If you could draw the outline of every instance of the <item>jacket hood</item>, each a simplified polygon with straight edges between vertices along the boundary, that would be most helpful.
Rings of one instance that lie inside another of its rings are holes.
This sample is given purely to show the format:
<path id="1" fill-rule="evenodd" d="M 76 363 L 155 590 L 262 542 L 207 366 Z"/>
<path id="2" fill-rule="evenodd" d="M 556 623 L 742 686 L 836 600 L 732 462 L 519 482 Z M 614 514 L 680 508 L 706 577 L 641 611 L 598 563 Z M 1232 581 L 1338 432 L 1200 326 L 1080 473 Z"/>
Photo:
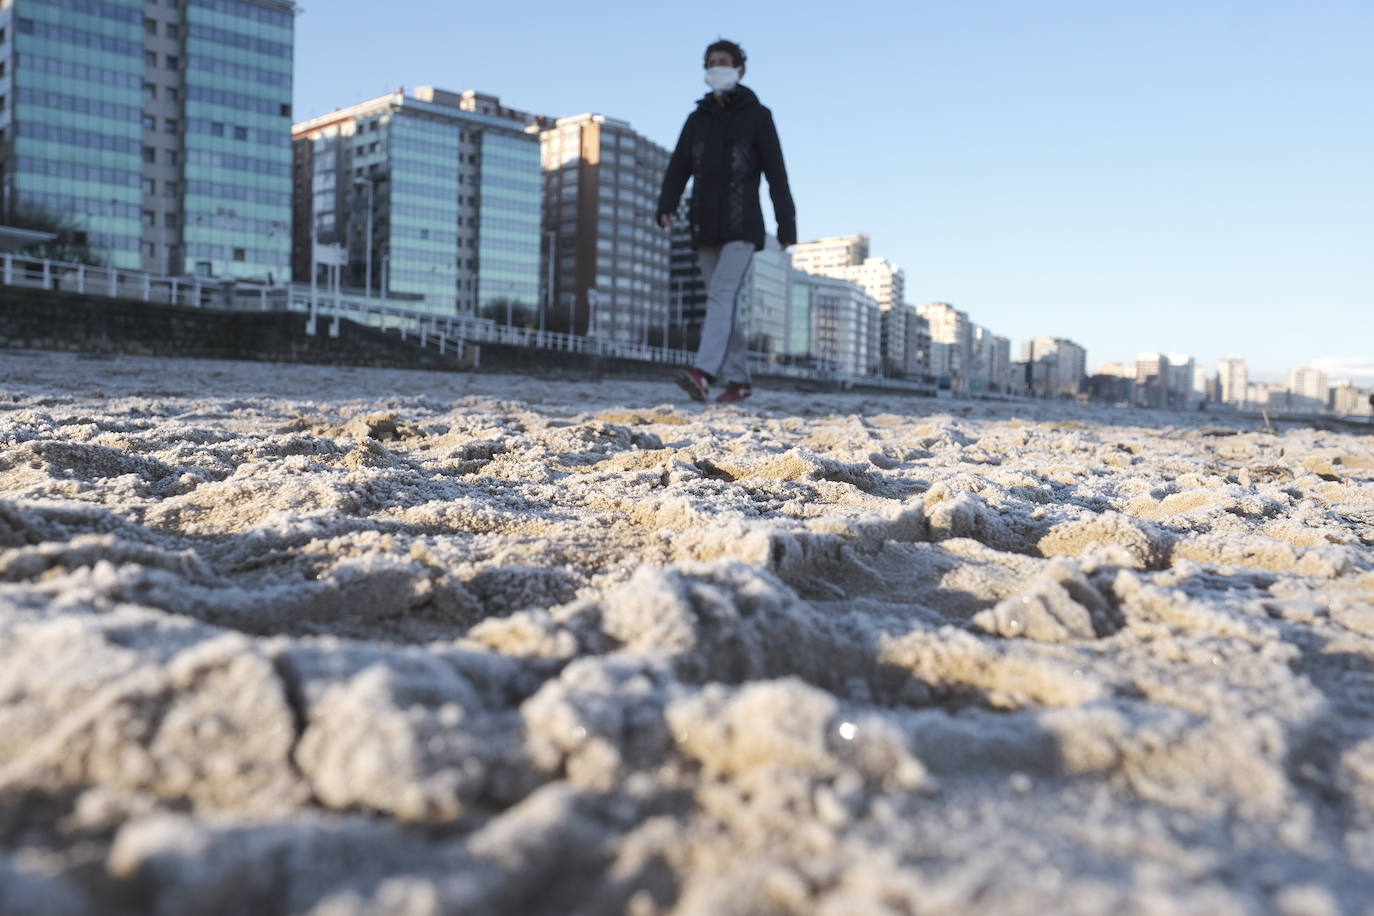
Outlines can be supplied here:
<path id="1" fill-rule="evenodd" d="M 725 94 L 725 103 L 727 108 L 738 109 L 760 104 L 757 96 L 747 87 L 741 84 L 733 90 Z M 697 103 L 698 109 L 705 111 L 716 110 L 715 99 L 716 93 L 712 91 L 705 94 Z"/>

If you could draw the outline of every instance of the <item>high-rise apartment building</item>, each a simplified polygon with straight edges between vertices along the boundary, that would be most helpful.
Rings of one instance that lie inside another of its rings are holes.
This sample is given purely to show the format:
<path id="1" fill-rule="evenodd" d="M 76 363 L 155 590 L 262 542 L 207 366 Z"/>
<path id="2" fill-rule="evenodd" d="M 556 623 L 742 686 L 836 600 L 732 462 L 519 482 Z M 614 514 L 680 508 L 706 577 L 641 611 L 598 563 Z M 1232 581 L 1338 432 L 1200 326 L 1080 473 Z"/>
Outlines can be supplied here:
<path id="1" fill-rule="evenodd" d="M 295 125 L 297 274 L 308 279 L 312 232 L 319 243 L 346 245 L 352 282 L 378 295 L 409 299 L 419 307 L 442 315 L 465 314 L 528 325 L 538 320 L 541 279 L 541 206 L 543 182 L 536 117 L 504 108 L 499 115 L 473 110 L 476 100 L 494 98 L 422 87 L 411 97 L 399 91 Z"/>
<path id="2" fill-rule="evenodd" d="M 693 243 L 689 215 L 689 200 L 684 199 L 679 206 L 671 232 L 669 279 L 671 346 L 694 351 L 699 347 L 701 328 L 705 318 L 707 296 L 705 279 L 701 273 L 696 250 Z"/>
<path id="3" fill-rule="evenodd" d="M 870 256 L 870 240 L 866 234 L 842 237 L 834 237 L 798 244 L 793 250 L 793 267 L 813 274 L 857 282 L 878 303 L 881 314 L 880 342 L 884 375 L 925 375 L 920 352 L 908 353 L 908 341 L 912 310 L 905 302 L 905 276 L 901 268 L 884 259 Z"/>
<path id="4" fill-rule="evenodd" d="M 634 131 L 628 123 L 595 113 L 562 118 L 540 134 L 544 175 L 544 227 L 553 243 L 550 270 L 553 292 L 547 326 L 580 334 L 590 333 L 624 342 L 662 343 L 667 329 L 667 344 L 684 344 L 670 333 L 678 303 L 670 286 L 671 235 L 656 224 L 657 197 L 669 157 L 668 151 Z"/>
<path id="5" fill-rule="evenodd" d="M 881 359 L 879 350 L 880 312 L 876 301 L 859 285 L 850 281 L 794 270 L 793 277 L 794 288 L 804 289 L 811 318 L 811 355 L 816 367 L 844 376 L 877 375 L 880 369 Z"/>
<path id="6" fill-rule="evenodd" d="M 291 164 L 290 140 L 295 4 L 280 0 L 8 0 L 0 15 L 0 200 L 7 220 L 24 210 L 66 216 L 97 258 L 111 266 L 273 282 L 290 280 Z"/>
<path id="7" fill-rule="evenodd" d="M 1329 398 L 1328 378 L 1326 373 L 1313 367 L 1301 367 L 1290 371 L 1288 375 L 1287 386 L 1289 406 L 1295 410 L 1320 411 L 1327 409 Z"/>
<path id="8" fill-rule="evenodd" d="M 1176 352 L 1166 354 L 1168 365 L 1165 375 L 1168 406 L 1179 408 L 1193 406 L 1201 397 L 1201 393 L 1196 391 L 1196 360 L 1190 355 Z"/>
<path id="9" fill-rule="evenodd" d="M 1080 392 L 1086 373 L 1086 352 L 1083 347 L 1068 339 L 1053 337 L 1037 337 L 1022 344 L 1022 358 L 1029 364 L 1031 376 L 1030 383 L 1031 393 L 1045 397 L 1074 397 Z"/>
<path id="10" fill-rule="evenodd" d="M 1339 415 L 1352 416 L 1370 416 L 1374 409 L 1374 405 L 1370 402 L 1371 390 L 1355 386 L 1352 381 L 1347 379 L 1337 382 L 1331 389 L 1330 407 L 1333 412 Z"/>
<path id="11" fill-rule="evenodd" d="M 813 310 L 812 305 L 814 288 L 806 282 L 798 282 L 798 272 L 794 269 L 790 275 L 789 302 L 782 351 L 789 362 L 806 365 L 812 363 Z"/>
<path id="12" fill-rule="evenodd" d="M 793 282 L 791 260 L 772 235 L 766 235 L 764 248 L 753 255 L 740 290 L 739 318 L 744 324 L 750 352 L 793 363 L 806 356 L 810 337 L 807 291 L 796 294 Z M 670 346 L 693 350 L 699 345 L 701 326 L 705 319 L 706 289 L 692 242 L 685 201 L 672 231 L 669 284 Z"/>
<path id="13" fill-rule="evenodd" d="M 831 276 L 830 271 L 862 264 L 869 256 L 870 240 L 867 235 L 861 234 L 841 237 L 831 237 L 799 243 L 792 248 L 792 259 L 794 268 L 816 275 Z"/>
<path id="14" fill-rule="evenodd" d="M 1245 404 L 1248 386 L 1248 371 L 1246 361 L 1240 358 L 1223 358 L 1218 363 L 1218 374 L 1220 381 L 1222 402 L 1239 406 Z"/>
<path id="15" fill-rule="evenodd" d="M 942 380 L 947 380 L 950 388 L 955 391 L 967 391 L 973 356 L 973 344 L 972 325 L 966 313 L 956 309 L 951 304 L 938 302 L 917 307 L 918 314 L 927 320 L 931 339 L 930 374 Z"/>
<path id="16" fill-rule="evenodd" d="M 1136 392 L 1141 404 L 1150 407 L 1167 407 L 1169 402 L 1168 391 L 1168 358 L 1163 354 L 1156 351 L 1138 354 L 1135 365 Z"/>
<path id="17" fill-rule="evenodd" d="M 979 325 L 973 325 L 973 369 L 970 382 L 971 391 L 1007 393 L 1011 386 L 1010 339 L 994 334 L 988 329 Z"/>

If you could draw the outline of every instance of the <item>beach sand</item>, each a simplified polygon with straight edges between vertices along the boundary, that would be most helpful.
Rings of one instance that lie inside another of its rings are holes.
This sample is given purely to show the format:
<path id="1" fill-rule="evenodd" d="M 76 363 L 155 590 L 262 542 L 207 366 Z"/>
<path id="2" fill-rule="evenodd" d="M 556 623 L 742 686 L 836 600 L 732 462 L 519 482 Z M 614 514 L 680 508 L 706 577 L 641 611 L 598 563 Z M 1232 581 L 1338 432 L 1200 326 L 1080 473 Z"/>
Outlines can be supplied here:
<path id="1" fill-rule="evenodd" d="M 685 403 L 674 385 L 0 351 L 0 913 L 773 914 L 1374 913 L 1374 437 L 1299 429 L 1273 434 L 1243 418 L 1056 404 L 764 391 L 739 407 Z"/>

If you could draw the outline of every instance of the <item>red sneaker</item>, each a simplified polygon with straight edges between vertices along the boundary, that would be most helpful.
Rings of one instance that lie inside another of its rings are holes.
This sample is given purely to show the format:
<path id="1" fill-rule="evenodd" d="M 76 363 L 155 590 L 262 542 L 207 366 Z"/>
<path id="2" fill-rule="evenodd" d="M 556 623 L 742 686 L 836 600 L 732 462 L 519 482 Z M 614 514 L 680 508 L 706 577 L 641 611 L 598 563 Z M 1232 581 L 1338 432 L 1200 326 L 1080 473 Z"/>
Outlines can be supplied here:
<path id="1" fill-rule="evenodd" d="M 733 383 L 729 383 L 725 391 L 716 398 L 716 403 L 730 403 L 742 401 L 751 396 L 752 392 L 751 386 L 747 384 Z"/>
<path id="2" fill-rule="evenodd" d="M 679 372 L 675 378 L 676 383 L 695 401 L 706 402 L 709 393 L 711 378 L 706 374 L 695 368 L 689 368 Z"/>

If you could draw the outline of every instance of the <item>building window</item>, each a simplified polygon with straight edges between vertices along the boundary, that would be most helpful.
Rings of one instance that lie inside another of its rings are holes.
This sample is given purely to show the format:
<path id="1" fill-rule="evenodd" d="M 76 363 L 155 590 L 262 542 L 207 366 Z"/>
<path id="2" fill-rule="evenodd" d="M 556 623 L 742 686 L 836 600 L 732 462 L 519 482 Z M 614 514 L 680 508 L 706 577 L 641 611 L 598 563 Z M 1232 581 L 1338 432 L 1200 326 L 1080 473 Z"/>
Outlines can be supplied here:
<path id="1" fill-rule="evenodd" d="M 246 261 L 246 250 L 243 248 L 233 248 L 233 260 L 237 262 L 242 262 Z"/>
<path id="2" fill-rule="evenodd" d="M 221 137 L 225 135 L 225 125 L 221 122 L 211 122 L 210 127 L 210 134 L 213 136 Z"/>
<path id="3" fill-rule="evenodd" d="M 165 68 L 169 70 L 175 71 L 179 69 L 179 57 L 172 55 L 167 55 L 165 59 Z"/>
<path id="4" fill-rule="evenodd" d="M 143 150 L 143 160 L 147 163 L 156 163 L 156 149 L 153 147 L 144 145 Z"/>
<path id="5" fill-rule="evenodd" d="M 176 228 L 178 223 L 177 215 L 174 213 L 165 213 L 164 223 L 167 228 Z"/>
<path id="6" fill-rule="evenodd" d="M 178 120 L 169 118 L 165 120 L 164 125 L 165 133 L 170 134 L 176 134 L 178 131 Z"/>
<path id="7" fill-rule="evenodd" d="M 144 51 L 145 65 L 153 67 L 157 66 L 157 54 L 152 51 Z"/>
<path id="8" fill-rule="evenodd" d="M 171 197 L 176 197 L 178 193 L 178 186 L 177 182 L 171 181 L 164 182 L 164 196 Z"/>
<path id="9" fill-rule="evenodd" d="M 156 180 L 151 178 L 142 178 L 143 193 L 148 194 L 156 194 Z"/>
<path id="10" fill-rule="evenodd" d="M 153 83 L 144 81 L 143 86 L 144 98 L 151 100 L 156 100 L 157 96 L 157 88 Z"/>
<path id="11" fill-rule="evenodd" d="M 156 256 L 156 245 L 152 242 L 142 242 L 142 252 L 145 257 L 152 258 Z"/>
<path id="12" fill-rule="evenodd" d="M 174 103 L 178 101 L 179 95 L 179 90 L 172 88 L 166 89 L 168 102 L 169 101 Z"/>
<path id="13" fill-rule="evenodd" d="M 166 150 L 164 153 L 166 164 L 174 166 L 178 164 L 178 153 L 174 150 Z"/>
<path id="14" fill-rule="evenodd" d="M 142 210 L 142 223 L 146 226 L 154 226 L 156 223 L 156 213 L 151 210 Z"/>
<path id="15" fill-rule="evenodd" d="M 155 36 L 157 33 L 157 23 L 155 19 L 145 17 L 143 23 L 144 21 L 145 32 L 146 34 Z"/>
<path id="16" fill-rule="evenodd" d="M 164 30 L 167 37 L 172 38 L 179 38 L 179 26 L 176 24 L 169 23 L 165 25 Z"/>
<path id="17" fill-rule="evenodd" d="M 282 116 L 287 117 L 291 117 L 291 105 L 288 103 L 283 103 L 280 107 L 280 111 Z"/>
<path id="18" fill-rule="evenodd" d="M 234 140 L 246 141 L 248 138 L 248 128 L 241 126 L 234 126 Z"/>
<path id="19" fill-rule="evenodd" d="M 17 20 L 18 24 L 18 31 L 23 34 L 32 34 L 35 30 L 35 24 L 34 20 L 26 18 L 20 18 Z"/>

